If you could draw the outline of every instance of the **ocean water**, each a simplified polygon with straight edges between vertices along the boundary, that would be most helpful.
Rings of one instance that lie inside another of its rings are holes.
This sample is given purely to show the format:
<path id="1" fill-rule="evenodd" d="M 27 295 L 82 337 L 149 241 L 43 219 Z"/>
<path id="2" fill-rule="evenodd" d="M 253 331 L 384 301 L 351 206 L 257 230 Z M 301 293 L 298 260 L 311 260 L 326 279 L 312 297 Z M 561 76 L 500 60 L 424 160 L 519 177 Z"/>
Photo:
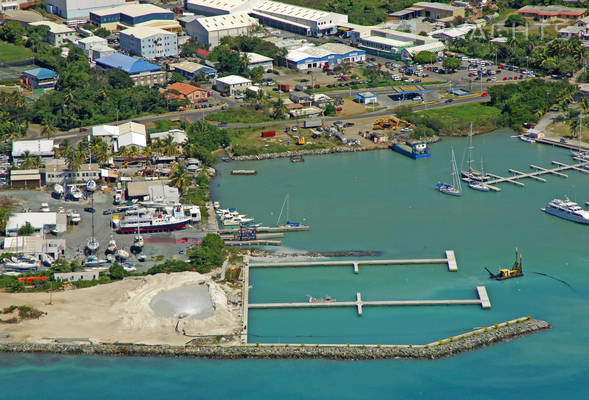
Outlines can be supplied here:
<path id="1" fill-rule="evenodd" d="M 589 394 L 589 370 L 587 338 L 589 327 L 589 227 L 561 220 L 539 211 L 550 199 L 566 195 L 582 204 L 589 199 L 589 175 L 568 171 L 568 179 L 546 175 L 547 183 L 526 180 L 524 189 L 506 182 L 499 193 L 480 193 L 465 188 L 461 198 L 442 195 L 435 190 L 436 182 L 450 179 L 450 147 L 462 160 L 466 140 L 448 138 L 432 146 L 432 159 L 415 161 L 389 151 L 369 152 L 305 158 L 305 163 L 292 164 L 287 160 L 219 164 L 219 175 L 212 185 L 213 196 L 225 207 L 234 207 L 266 224 L 275 224 L 285 197 L 289 195 L 288 219 L 309 224 L 311 231 L 286 234 L 283 248 L 300 251 L 374 250 L 384 258 L 441 258 L 447 248 L 456 251 L 459 271 L 451 274 L 444 265 L 390 266 L 361 266 L 357 276 L 350 267 L 263 269 L 251 270 L 251 302 L 306 301 L 306 294 L 352 300 L 358 290 L 364 299 L 476 299 L 475 286 L 486 285 L 493 308 L 486 311 L 477 306 L 397 307 L 367 307 L 359 318 L 354 309 L 251 310 L 249 322 L 250 342 L 327 343 L 424 343 L 468 331 L 476 327 L 528 315 L 551 322 L 553 329 L 440 361 L 395 360 L 368 362 L 341 362 L 317 360 L 251 360 L 223 361 L 184 359 L 91 357 L 18 354 L 0 355 L 0 381 L 5 399 L 145 398 L 204 399 L 215 398 L 264 399 L 465 398 L 586 398 Z M 513 132 L 507 130 L 474 138 L 476 161 L 483 156 L 485 170 L 505 177 L 509 168 L 528 172 L 530 163 L 548 168 L 552 160 L 572 162 L 567 151 L 542 145 L 530 145 L 509 137 Z M 512 263 L 515 246 L 523 253 L 524 277 L 503 282 L 489 281 L 485 266 L 492 270 Z M 257 176 L 230 176 L 230 169 L 258 169 Z"/>

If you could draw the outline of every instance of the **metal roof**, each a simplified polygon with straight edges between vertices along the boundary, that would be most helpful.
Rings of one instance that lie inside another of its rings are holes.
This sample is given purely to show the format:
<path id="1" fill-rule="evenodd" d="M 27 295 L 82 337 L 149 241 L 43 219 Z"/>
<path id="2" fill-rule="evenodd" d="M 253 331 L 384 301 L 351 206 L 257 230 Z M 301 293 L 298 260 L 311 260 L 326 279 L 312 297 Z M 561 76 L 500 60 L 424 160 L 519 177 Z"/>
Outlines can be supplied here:
<path id="1" fill-rule="evenodd" d="M 161 67 L 136 58 L 119 53 L 114 53 L 114 54 L 94 60 L 96 63 L 105 67 L 112 68 L 118 68 L 129 74 L 135 74 L 143 72 L 152 72 L 161 70 Z"/>
<path id="2" fill-rule="evenodd" d="M 281 15 L 287 18 L 295 18 L 314 21 L 326 19 L 332 17 L 337 14 L 335 13 L 302 7 L 273 1 L 264 1 L 264 2 L 255 7 L 254 10 L 274 14 Z"/>
<path id="3" fill-rule="evenodd" d="M 51 33 L 56 34 L 71 33 L 75 32 L 75 30 L 63 24 L 59 24 L 51 21 L 39 21 L 37 22 L 33 22 L 29 23 L 29 25 L 36 26 L 45 26 L 49 27 Z"/>
<path id="4" fill-rule="evenodd" d="M 172 35 L 176 36 L 176 34 L 170 32 L 160 28 L 145 26 L 137 26 L 135 27 L 129 28 L 122 31 L 119 33 L 122 35 L 132 36 L 141 39 L 147 38 L 156 35 Z"/>
<path id="5" fill-rule="evenodd" d="M 273 61 L 273 59 L 257 53 L 250 52 L 246 52 L 249 64 L 253 64 L 271 62 Z"/>
<path id="6" fill-rule="evenodd" d="M 190 9 L 190 6 L 199 6 L 207 8 L 216 9 L 225 11 L 230 12 L 234 9 L 241 6 L 251 2 L 253 0 L 186 0 L 186 7 Z"/>
<path id="7" fill-rule="evenodd" d="M 52 70 L 45 68 L 35 68 L 29 70 L 23 71 L 23 74 L 29 75 L 34 77 L 39 80 L 47 79 L 51 79 L 55 77 L 56 76 L 56 72 Z"/>
<path id="8" fill-rule="evenodd" d="M 258 25 L 257 21 L 246 13 L 237 13 L 235 14 L 223 15 L 208 17 L 197 18 L 193 23 L 197 22 L 198 23 L 209 32 L 230 29 L 236 29 Z"/>
<path id="9" fill-rule="evenodd" d="M 120 6 L 92 11 L 91 13 L 98 16 L 104 16 L 116 14 L 123 14 L 132 17 L 137 17 L 149 14 L 160 13 L 173 14 L 173 12 L 163 8 L 150 4 L 126 4 Z"/>
<path id="10" fill-rule="evenodd" d="M 31 155 L 48 156 L 54 154 L 54 141 L 51 139 L 40 139 L 38 140 L 30 140 L 14 141 L 12 144 L 12 157 L 18 157 L 23 156 L 28 151 Z"/>
<path id="11" fill-rule="evenodd" d="M 235 75 L 231 75 L 222 78 L 218 78 L 217 81 L 227 85 L 232 85 L 245 84 L 252 83 L 252 81 L 248 79 L 241 76 Z"/>

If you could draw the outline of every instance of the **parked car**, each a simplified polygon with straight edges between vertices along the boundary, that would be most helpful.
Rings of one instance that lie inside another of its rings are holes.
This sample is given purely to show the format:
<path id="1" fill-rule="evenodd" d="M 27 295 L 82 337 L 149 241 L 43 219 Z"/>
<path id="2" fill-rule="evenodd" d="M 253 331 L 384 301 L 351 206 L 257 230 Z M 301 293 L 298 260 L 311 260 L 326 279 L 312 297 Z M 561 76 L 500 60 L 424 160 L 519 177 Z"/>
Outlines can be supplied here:
<path id="1" fill-rule="evenodd" d="M 454 101 L 454 99 L 450 98 L 446 100 L 445 99 L 445 103 L 450 103 Z"/>
<path id="2" fill-rule="evenodd" d="M 91 213 L 94 213 L 95 211 L 96 210 L 92 207 L 84 207 L 84 211 Z"/>
<path id="3" fill-rule="evenodd" d="M 114 214 L 115 211 L 112 209 L 106 209 L 103 211 L 103 215 L 107 215 Z"/>
<path id="4" fill-rule="evenodd" d="M 225 122 L 220 122 L 218 125 L 218 127 L 223 127 L 227 126 L 227 123 Z"/>

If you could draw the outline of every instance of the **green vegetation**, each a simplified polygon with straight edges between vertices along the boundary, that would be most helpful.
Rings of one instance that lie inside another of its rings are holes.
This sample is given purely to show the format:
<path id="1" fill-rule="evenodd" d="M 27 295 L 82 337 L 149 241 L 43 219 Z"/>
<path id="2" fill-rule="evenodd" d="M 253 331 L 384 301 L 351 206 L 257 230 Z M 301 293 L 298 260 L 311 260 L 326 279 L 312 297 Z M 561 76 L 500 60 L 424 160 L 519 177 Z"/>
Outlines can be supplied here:
<path id="1" fill-rule="evenodd" d="M 456 40 L 449 44 L 449 48 L 454 51 L 478 58 L 492 60 L 496 57 L 498 62 L 531 68 L 546 74 L 555 74 L 570 75 L 582 66 L 586 55 L 586 50 L 581 44 L 578 38 L 574 37 L 569 39 L 559 38 L 552 40 L 543 40 L 537 35 L 530 35 L 527 39 L 519 33 L 507 43 L 503 44 L 493 44 L 488 41 L 476 40 Z"/>
<path id="2" fill-rule="evenodd" d="M 205 118 L 206 120 L 211 121 L 231 123 L 251 123 L 272 121 L 273 119 L 265 109 L 256 109 L 253 107 L 243 106 L 239 108 L 233 108 L 209 114 Z"/>
<path id="3" fill-rule="evenodd" d="M 436 135 L 464 135 L 468 133 L 470 122 L 473 122 L 473 130 L 486 132 L 493 130 L 500 126 L 502 121 L 500 109 L 493 107 L 475 103 L 428 110 L 414 113 L 407 107 L 400 107 L 396 109 L 396 113 L 400 118 L 405 119 L 416 125 L 413 135 L 417 137 Z"/>
<path id="4" fill-rule="evenodd" d="M 573 100 L 573 94 L 578 90 L 566 81 L 561 81 L 553 82 L 536 79 L 515 84 L 502 85 L 489 88 L 489 93 L 491 97 L 491 105 L 501 110 L 503 124 L 518 130 L 524 122 L 533 123 L 539 120 L 553 105 L 558 104 L 562 109 Z"/>
<path id="5" fill-rule="evenodd" d="M 525 20 L 521 15 L 517 14 L 512 14 L 507 17 L 505 21 L 505 25 L 510 26 L 522 26 L 526 24 Z"/>
<path id="6" fill-rule="evenodd" d="M 0 311 L 0 315 L 8 315 L 12 314 L 16 312 L 16 315 L 14 315 L 8 319 L 4 320 L 5 319 L 0 318 L 0 323 L 17 323 L 29 319 L 37 319 L 46 313 L 40 311 L 29 306 L 20 306 L 12 305 L 1 310 Z"/>
<path id="7" fill-rule="evenodd" d="M 455 57 L 448 57 L 443 60 L 442 65 L 444 69 L 454 71 L 459 68 L 461 64 L 461 60 Z"/>
<path id="8" fill-rule="evenodd" d="M 416 63 L 421 64 L 427 64 L 436 62 L 437 58 L 437 57 L 434 53 L 427 51 L 421 51 L 415 55 L 413 59 Z"/>
<path id="9" fill-rule="evenodd" d="M 26 32 L 25 28 L 17 21 L 9 21 L 4 24 L 0 30 L 0 40 L 10 43 L 17 44 L 21 44 L 23 41 L 23 36 L 25 36 Z"/>
<path id="10" fill-rule="evenodd" d="M 0 62 L 10 62 L 24 60 L 32 58 L 32 52 L 30 49 L 20 46 L 13 45 L 8 43 L 4 43 L 0 42 Z"/>
<path id="11" fill-rule="evenodd" d="M 25 225 L 24 225 L 18 229 L 18 235 L 21 236 L 29 236 L 36 232 L 35 231 L 34 227 L 27 221 Z"/>

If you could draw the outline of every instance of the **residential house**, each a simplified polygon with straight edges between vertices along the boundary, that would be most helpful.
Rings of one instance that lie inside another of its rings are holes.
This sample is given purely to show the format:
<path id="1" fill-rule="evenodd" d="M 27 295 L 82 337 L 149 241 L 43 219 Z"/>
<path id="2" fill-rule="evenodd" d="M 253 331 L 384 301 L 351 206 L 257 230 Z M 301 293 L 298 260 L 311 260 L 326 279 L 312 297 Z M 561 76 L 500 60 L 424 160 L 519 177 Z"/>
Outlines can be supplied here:
<path id="1" fill-rule="evenodd" d="M 104 57 L 95 60 L 97 68 L 103 71 L 107 71 L 113 69 L 119 69 L 128 74 L 129 76 L 134 82 L 136 86 L 146 86 L 163 85 L 166 81 L 166 74 L 160 66 L 132 57 L 119 53 L 114 53 L 114 54 Z"/>
<path id="2" fill-rule="evenodd" d="M 23 71 L 23 83 L 33 89 L 53 89 L 57 82 L 57 74 L 55 71 L 45 68 L 35 68 L 29 70 Z"/>
<path id="3" fill-rule="evenodd" d="M 192 85 L 180 82 L 177 82 L 173 84 L 168 86 L 166 90 L 167 90 L 169 95 L 172 95 L 181 99 L 190 101 L 192 103 L 196 103 L 208 100 L 209 92 L 205 89 L 200 88 Z M 172 93 L 177 92 L 178 94 Z"/>
<path id="4" fill-rule="evenodd" d="M 182 61 L 184 62 L 170 64 L 170 71 L 177 72 L 186 78 L 190 80 L 195 80 L 197 74 L 201 73 L 210 78 L 215 78 L 217 75 L 217 70 L 211 67 L 188 61 Z"/>
<path id="5" fill-rule="evenodd" d="M 222 78 L 218 78 L 215 82 L 215 89 L 222 93 L 227 93 L 232 96 L 239 92 L 244 92 L 252 83 L 252 81 L 246 78 L 236 75 L 231 75 Z"/>
<path id="6" fill-rule="evenodd" d="M 68 42 L 74 42 L 75 35 L 76 33 L 74 29 L 64 24 L 60 24 L 50 21 L 40 21 L 28 23 L 33 26 L 45 26 L 49 27 L 49 31 L 47 35 L 44 40 L 54 46 L 60 47 Z"/>

